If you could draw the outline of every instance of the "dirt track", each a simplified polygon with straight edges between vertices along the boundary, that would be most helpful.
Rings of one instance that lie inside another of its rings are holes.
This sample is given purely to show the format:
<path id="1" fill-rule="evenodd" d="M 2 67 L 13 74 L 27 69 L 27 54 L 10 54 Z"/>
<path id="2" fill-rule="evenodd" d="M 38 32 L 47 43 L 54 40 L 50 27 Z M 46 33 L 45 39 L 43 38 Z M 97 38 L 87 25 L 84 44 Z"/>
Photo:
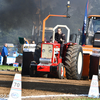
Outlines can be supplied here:
<path id="1" fill-rule="evenodd" d="M 55 78 L 50 78 L 36 77 L 22 76 L 22 96 L 40 95 L 47 95 L 62 94 L 88 94 L 89 89 L 90 85 L 90 81 L 88 80 L 73 80 L 61 79 L 63 80 Z M 8 95 L 10 91 L 11 86 L 14 76 L 14 74 L 17 72 L 4 71 L 0 71 L 0 94 Z M 99 82 L 99 87 L 100 85 L 100 80 Z"/>

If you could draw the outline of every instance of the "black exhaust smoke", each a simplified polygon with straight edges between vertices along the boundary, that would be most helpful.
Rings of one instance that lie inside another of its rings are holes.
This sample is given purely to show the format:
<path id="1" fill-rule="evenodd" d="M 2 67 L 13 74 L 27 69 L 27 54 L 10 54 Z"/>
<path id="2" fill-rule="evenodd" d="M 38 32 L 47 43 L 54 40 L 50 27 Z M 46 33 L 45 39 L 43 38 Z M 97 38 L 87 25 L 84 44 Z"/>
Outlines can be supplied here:
<path id="1" fill-rule="evenodd" d="M 35 39 L 33 40 L 37 41 L 37 36 L 40 36 L 38 39 L 38 41 L 41 41 L 41 35 L 42 32 L 40 28 L 39 29 L 40 25 L 42 29 L 42 22 L 45 17 L 49 14 L 66 14 L 67 7 L 66 9 L 67 0 L 0 0 L 0 44 L 5 43 L 3 42 L 8 42 L 12 43 L 17 44 L 19 43 L 18 38 L 19 37 L 24 37 L 28 39 Z M 60 24 L 69 25 L 67 26 L 71 29 L 71 33 L 77 33 L 77 32 L 80 27 L 80 29 L 82 28 L 85 9 L 86 1 L 88 0 L 70 0 L 71 4 L 71 8 L 69 9 L 69 13 L 71 16 L 71 18 L 70 19 L 64 18 L 51 18 L 46 22 L 46 26 L 49 27 L 53 27 L 58 24 Z M 99 9 L 99 3 L 95 1 L 90 1 L 90 8 L 91 8 L 89 12 L 91 15 L 91 11 L 96 13 L 100 12 L 97 9 Z M 32 34 L 33 25 L 34 27 L 34 31 Z M 97 10 L 93 9 L 95 7 L 96 6 Z M 66 32 L 64 31 L 62 32 L 66 34 Z M 35 38 L 31 37 L 34 36 Z M 48 38 L 51 36 L 47 37 Z M 98 8 L 97 7 L 98 5 Z"/>

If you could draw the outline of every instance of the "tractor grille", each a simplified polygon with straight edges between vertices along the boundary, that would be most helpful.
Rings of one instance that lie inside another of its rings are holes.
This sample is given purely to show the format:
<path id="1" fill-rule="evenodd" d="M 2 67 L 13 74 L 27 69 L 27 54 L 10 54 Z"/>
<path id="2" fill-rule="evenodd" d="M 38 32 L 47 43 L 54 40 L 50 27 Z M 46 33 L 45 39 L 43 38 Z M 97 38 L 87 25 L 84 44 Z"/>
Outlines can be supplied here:
<path id="1" fill-rule="evenodd" d="M 42 58 L 52 58 L 53 45 L 45 44 L 43 44 L 42 47 Z"/>

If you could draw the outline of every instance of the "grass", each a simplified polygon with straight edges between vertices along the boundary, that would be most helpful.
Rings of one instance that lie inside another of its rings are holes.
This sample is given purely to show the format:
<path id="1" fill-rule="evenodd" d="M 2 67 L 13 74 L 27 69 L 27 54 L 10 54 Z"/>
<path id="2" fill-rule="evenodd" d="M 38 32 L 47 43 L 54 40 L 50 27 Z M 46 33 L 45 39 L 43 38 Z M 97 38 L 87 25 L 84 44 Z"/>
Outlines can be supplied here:
<path id="1" fill-rule="evenodd" d="M 7 65 L 0 65 L 0 70 L 14 70 L 16 67 L 11 66 Z M 22 69 L 20 66 L 18 67 L 17 67 L 20 72 Z"/>

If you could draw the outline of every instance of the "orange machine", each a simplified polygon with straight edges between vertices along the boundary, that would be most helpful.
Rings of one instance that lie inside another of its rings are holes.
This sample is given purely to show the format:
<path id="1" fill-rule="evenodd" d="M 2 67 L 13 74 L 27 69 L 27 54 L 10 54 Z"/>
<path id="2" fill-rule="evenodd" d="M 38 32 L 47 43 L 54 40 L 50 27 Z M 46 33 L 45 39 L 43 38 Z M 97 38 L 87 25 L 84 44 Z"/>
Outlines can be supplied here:
<path id="1" fill-rule="evenodd" d="M 100 50 L 100 15 L 91 15 L 89 16 L 88 17 L 88 25 L 86 35 L 86 42 L 84 46 L 82 47 L 83 49 L 83 71 L 82 76 L 86 77 L 90 77 L 89 76 L 91 73 L 91 67 L 93 71 L 97 70 L 99 70 L 99 64 L 100 66 L 99 61 L 98 59 L 98 63 L 96 58 L 94 61 L 92 58 L 95 57 L 99 59 L 100 56 L 100 52 L 99 54 Z M 99 74 L 98 71 L 97 71 L 94 73 L 98 75 Z M 92 67 L 93 65 L 94 63 L 94 67 Z M 96 61 L 97 62 L 97 66 L 96 63 Z"/>

